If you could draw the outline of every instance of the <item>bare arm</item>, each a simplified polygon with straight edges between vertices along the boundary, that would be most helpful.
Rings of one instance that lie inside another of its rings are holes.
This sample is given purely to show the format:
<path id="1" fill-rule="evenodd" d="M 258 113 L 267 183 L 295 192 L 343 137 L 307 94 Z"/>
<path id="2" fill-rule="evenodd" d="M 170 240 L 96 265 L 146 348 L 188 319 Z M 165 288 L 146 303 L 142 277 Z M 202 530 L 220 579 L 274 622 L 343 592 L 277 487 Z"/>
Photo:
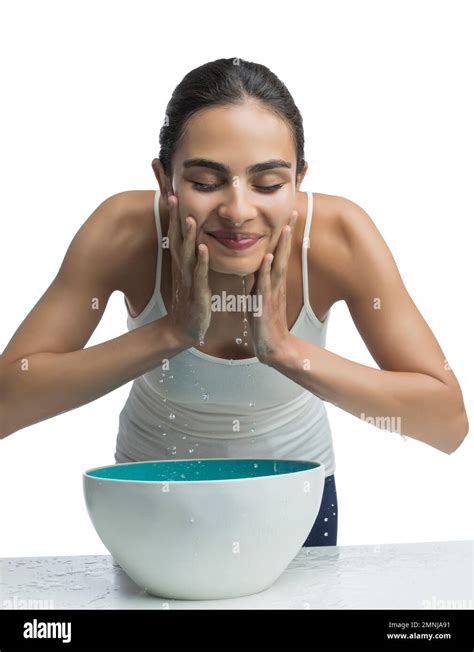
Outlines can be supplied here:
<path id="1" fill-rule="evenodd" d="M 455 451 L 468 432 L 468 423 L 461 390 L 457 380 L 432 332 L 406 290 L 390 250 L 372 221 L 361 207 L 341 197 L 340 225 L 345 247 L 337 262 L 339 282 L 355 325 L 380 369 L 373 368 L 352 361 L 291 335 L 269 363 L 279 371 L 321 398 L 366 421 L 389 430 L 395 430 L 426 443 L 446 453 Z"/>
<path id="2" fill-rule="evenodd" d="M 5 437 L 21 429 L 90 402 L 108 393 L 160 364 L 164 358 L 170 358 L 188 347 L 178 337 L 167 316 L 106 342 L 88 348 L 84 348 L 102 317 L 111 294 L 122 287 L 123 275 L 132 262 L 136 240 L 132 236 L 127 218 L 127 193 L 120 193 L 104 201 L 79 230 L 69 247 L 57 276 L 17 330 L 0 358 L 0 406 L 1 410 L 0 437 Z"/>

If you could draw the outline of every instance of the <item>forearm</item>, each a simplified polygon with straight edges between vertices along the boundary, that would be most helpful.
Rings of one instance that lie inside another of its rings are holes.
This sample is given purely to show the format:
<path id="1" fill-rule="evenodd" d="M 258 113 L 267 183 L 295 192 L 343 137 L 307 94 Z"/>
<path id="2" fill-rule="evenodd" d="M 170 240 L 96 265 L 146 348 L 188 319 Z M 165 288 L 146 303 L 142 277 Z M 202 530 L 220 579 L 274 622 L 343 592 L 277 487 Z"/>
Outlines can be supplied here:
<path id="1" fill-rule="evenodd" d="M 163 359 L 169 359 L 189 347 L 176 337 L 167 316 L 106 342 L 80 350 L 64 353 L 43 352 L 25 356 L 7 364 L 2 364 L 2 390 L 1 403 L 3 407 L 0 436 L 4 437 L 25 427 L 86 404 L 112 391 L 161 364 Z"/>
<path id="2" fill-rule="evenodd" d="M 290 334 L 285 345 L 266 363 L 321 398 L 374 425 L 403 434 L 424 442 L 444 452 L 450 453 L 459 445 L 466 433 L 466 421 L 464 407 L 452 387 L 430 376 L 414 372 L 397 372 L 373 368 L 349 360 Z"/>

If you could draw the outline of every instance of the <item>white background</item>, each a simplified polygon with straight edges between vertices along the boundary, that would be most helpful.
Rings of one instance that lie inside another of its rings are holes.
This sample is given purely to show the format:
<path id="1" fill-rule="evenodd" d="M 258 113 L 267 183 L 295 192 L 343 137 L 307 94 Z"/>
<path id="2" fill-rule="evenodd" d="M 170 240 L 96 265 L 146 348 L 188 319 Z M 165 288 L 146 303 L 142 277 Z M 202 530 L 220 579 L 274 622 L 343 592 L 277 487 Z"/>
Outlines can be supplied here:
<path id="1" fill-rule="evenodd" d="M 0 126 L 1 298 L 0 343 L 1 351 L 55 276 L 71 239 L 93 210 L 108 196 L 124 190 L 157 188 L 150 161 L 158 155 L 158 134 L 172 90 L 189 70 L 219 57 L 239 57 L 265 64 L 286 83 L 303 115 L 309 168 L 303 189 L 344 196 L 361 205 L 372 217 L 395 256 L 405 284 L 435 334 L 462 387 L 469 416 L 472 399 L 472 310 L 472 193 L 473 166 L 472 19 L 470 2 L 281 2 L 193 2 L 105 1 L 28 1 L 2 2 L 0 40 L 2 100 Z M 465 539 L 472 538 L 472 434 L 451 457 L 421 442 L 377 429 L 327 403 L 335 443 L 340 545 Z M 0 556 L 87 554 L 106 552 L 88 517 L 82 493 L 82 471 L 113 462 L 119 414 L 130 389 L 130 383 L 87 405 L 20 431 L 0 442 Z M 354 361 L 376 366 L 356 330 L 344 304 L 336 304 L 330 317 L 327 348 Z M 116 291 L 88 347 L 126 333 L 123 295 Z"/>

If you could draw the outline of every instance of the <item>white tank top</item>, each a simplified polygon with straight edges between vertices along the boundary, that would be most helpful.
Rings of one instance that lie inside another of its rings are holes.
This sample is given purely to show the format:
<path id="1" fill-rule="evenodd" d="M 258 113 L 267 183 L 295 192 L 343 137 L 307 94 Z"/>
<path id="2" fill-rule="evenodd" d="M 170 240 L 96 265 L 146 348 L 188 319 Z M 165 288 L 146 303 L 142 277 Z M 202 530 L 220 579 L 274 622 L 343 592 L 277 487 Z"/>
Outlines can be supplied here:
<path id="1" fill-rule="evenodd" d="M 335 473 L 335 464 L 332 437 L 324 402 L 315 395 L 274 369 L 261 363 L 256 357 L 244 359 L 228 360 L 212 356 L 192 347 L 169 359 L 169 369 L 160 365 L 134 380 L 127 400 L 120 414 L 115 459 L 117 463 L 151 460 L 202 458 L 264 458 L 297 459 L 323 462 L 326 477 Z M 159 208 L 159 194 L 157 190 L 154 200 L 154 210 L 157 233 L 158 250 L 154 293 L 139 316 L 132 317 L 124 295 L 128 331 L 168 314 L 161 295 L 162 235 Z M 290 332 L 300 338 L 321 346 L 325 345 L 328 315 L 323 323 L 316 317 L 309 303 L 307 261 L 307 248 L 302 246 L 302 270 L 304 305 Z M 309 238 L 313 204 L 313 194 L 309 190 L 303 242 L 310 246 Z"/>

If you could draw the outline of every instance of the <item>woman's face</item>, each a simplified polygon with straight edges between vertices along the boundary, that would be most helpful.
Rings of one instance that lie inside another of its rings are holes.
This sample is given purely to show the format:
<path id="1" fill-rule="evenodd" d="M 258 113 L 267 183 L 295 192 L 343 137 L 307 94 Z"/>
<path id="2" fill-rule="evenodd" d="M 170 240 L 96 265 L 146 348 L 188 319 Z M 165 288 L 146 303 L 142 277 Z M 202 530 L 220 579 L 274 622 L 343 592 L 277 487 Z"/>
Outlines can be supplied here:
<path id="1" fill-rule="evenodd" d="M 288 221 L 295 206 L 296 194 L 304 174 L 295 179 L 296 152 L 290 129 L 284 121 L 257 103 L 248 102 L 241 105 L 206 109 L 194 115 L 189 122 L 174 156 L 172 187 L 178 199 L 182 233 L 186 216 L 191 215 L 197 223 L 196 244 L 205 243 L 209 251 L 209 267 L 216 272 L 231 274 L 251 274 L 260 268 L 264 254 L 275 250 L 282 228 Z"/>

